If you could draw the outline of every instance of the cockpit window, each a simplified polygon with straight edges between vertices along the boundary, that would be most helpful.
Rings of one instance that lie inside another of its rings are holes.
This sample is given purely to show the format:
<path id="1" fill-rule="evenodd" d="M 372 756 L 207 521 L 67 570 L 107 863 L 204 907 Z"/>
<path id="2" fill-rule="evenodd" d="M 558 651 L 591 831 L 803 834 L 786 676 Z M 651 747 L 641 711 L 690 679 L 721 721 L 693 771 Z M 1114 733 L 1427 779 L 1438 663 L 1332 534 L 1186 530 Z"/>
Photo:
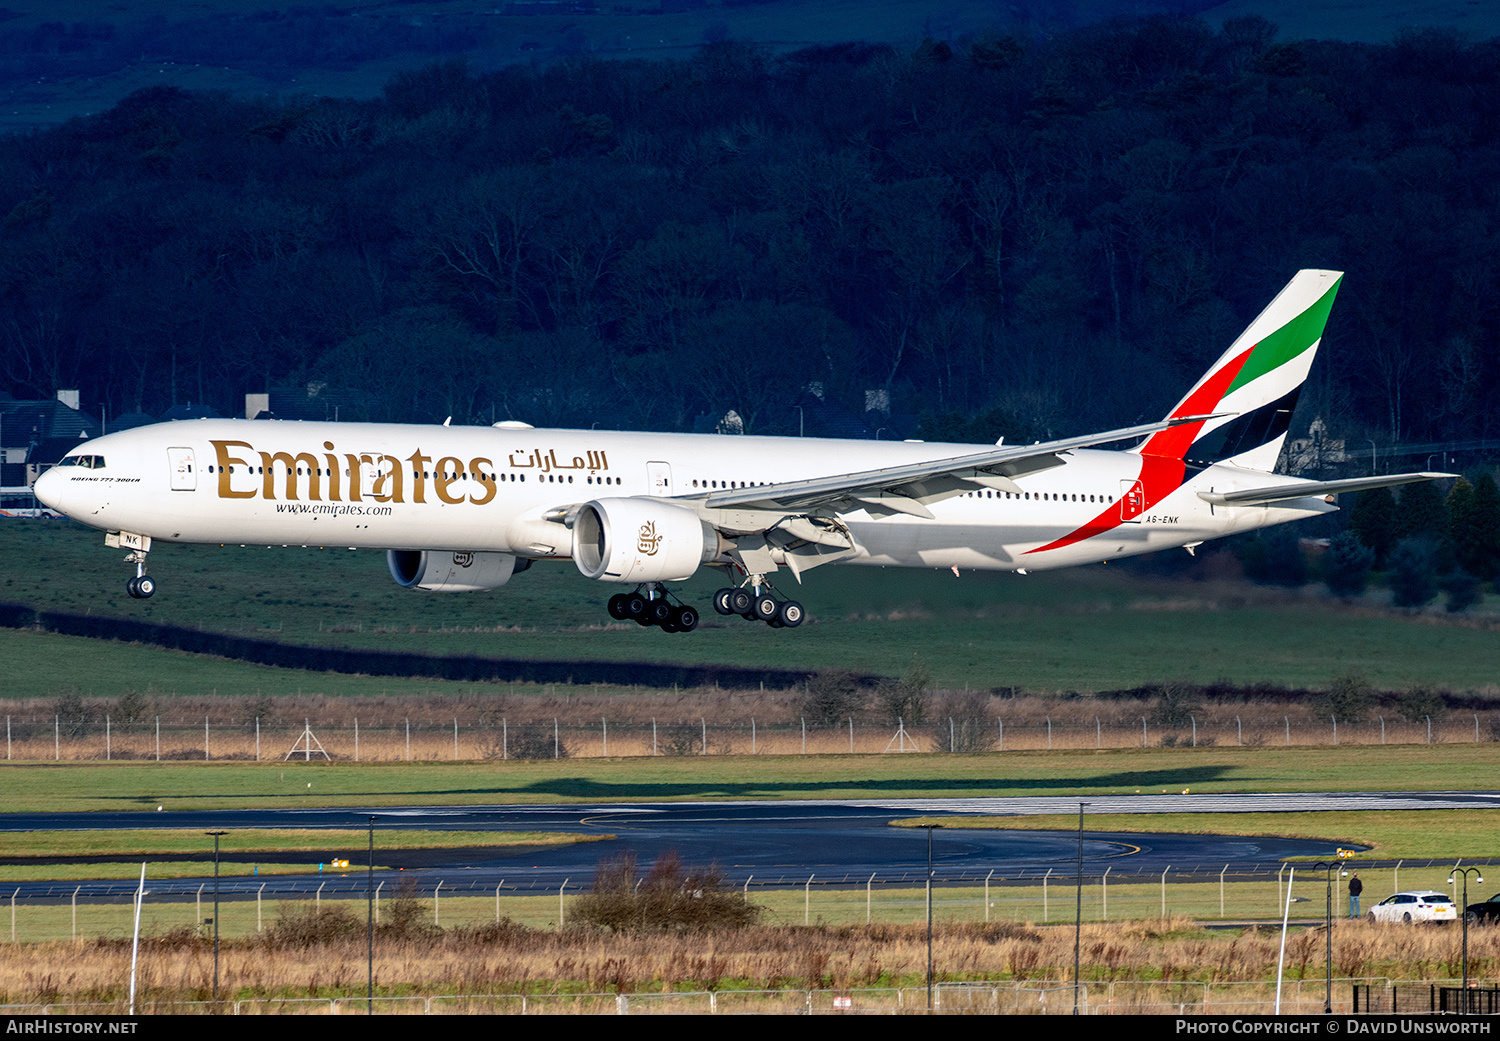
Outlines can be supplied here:
<path id="1" fill-rule="evenodd" d="M 105 465 L 104 457 L 97 455 L 72 455 L 65 457 L 58 462 L 57 466 L 76 466 L 91 469 L 102 469 Z"/>

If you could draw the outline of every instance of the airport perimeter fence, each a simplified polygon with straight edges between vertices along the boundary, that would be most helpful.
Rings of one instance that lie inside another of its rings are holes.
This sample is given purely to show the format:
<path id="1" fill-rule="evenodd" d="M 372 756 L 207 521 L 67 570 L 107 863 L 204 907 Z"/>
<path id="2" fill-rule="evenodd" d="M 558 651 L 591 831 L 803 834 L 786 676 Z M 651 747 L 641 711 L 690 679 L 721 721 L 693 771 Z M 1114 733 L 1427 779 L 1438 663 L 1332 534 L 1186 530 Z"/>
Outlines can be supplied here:
<path id="1" fill-rule="evenodd" d="M 326 719 L 319 721 L 206 716 L 190 719 L 155 716 L 120 721 L 108 714 L 74 716 L 40 713 L 9 714 L 4 718 L 6 760 L 266 761 L 421 762 L 661 756 L 1000 752 L 1152 747 L 1396 745 L 1478 743 L 1500 741 L 1500 712 L 1447 714 L 1413 720 L 1378 713 L 1354 721 L 1304 715 L 1206 716 L 1165 725 L 1145 717 L 1124 721 L 1099 716 L 1024 718 L 938 718 L 919 723 L 817 722 L 806 719 L 678 720 L 542 719 Z"/>
<path id="2" fill-rule="evenodd" d="M 930 993 L 925 986 L 898 988 L 735 990 L 601 993 L 441 994 L 365 997 L 255 998 L 220 1002 L 143 1000 L 135 1010 L 141 1015 L 462 1015 L 485 1014 L 544 1015 L 740 1014 L 763 1015 L 890 1015 L 913 1014 L 972 1015 L 1073 1015 L 1076 1003 L 1078 1014 L 1207 1016 L 1280 1014 L 1302 1016 L 1324 1014 L 1326 981 L 1321 978 L 1284 980 L 1278 1001 L 1276 984 L 1269 981 L 1176 982 L 1090 981 L 1080 984 L 1023 982 L 935 982 Z M 125 1014 L 123 999 L 111 1002 L 0 1005 L 0 1015 L 91 1016 Z M 1343 1015 L 1366 1011 L 1354 1007 L 1353 993 L 1390 991 L 1391 981 L 1384 978 L 1334 979 L 1332 1012 Z M 1400 987 L 1424 990 L 1454 987 L 1456 980 L 1403 981 Z"/>
<path id="3" fill-rule="evenodd" d="M 1084 875 L 1082 894 L 1069 868 L 949 871 L 933 878 L 933 916 L 942 923 L 1007 923 L 1041 926 L 1071 923 L 1077 911 L 1087 923 L 1168 920 L 1279 923 L 1290 884 L 1294 924 L 1322 924 L 1327 910 L 1328 878 L 1293 865 L 1253 869 L 1200 863 L 1173 865 L 1154 873 L 1092 868 Z M 378 868 L 372 880 L 357 862 L 362 849 L 345 852 L 346 867 L 308 862 L 304 874 L 226 875 L 219 880 L 220 926 L 226 936 L 254 935 L 275 927 L 279 919 L 339 907 L 363 922 L 371 906 L 377 923 L 393 914 L 392 900 L 407 901 L 404 914 L 444 929 L 481 927 L 506 921 L 549 931 L 570 923 L 571 901 L 592 889 L 592 870 L 572 876 L 474 879 L 472 869 L 430 870 L 418 875 Z M 762 909 L 765 925 L 921 924 L 926 918 L 925 872 L 918 870 L 853 875 L 759 873 L 726 878 L 724 887 L 743 893 Z M 137 882 L 123 881 L 9 883 L 0 888 L 0 942 L 22 943 L 130 936 Z M 168 864 L 148 863 L 141 917 L 143 936 L 184 929 L 207 930 L 215 897 L 213 878 L 167 878 Z M 1366 908 L 1402 886 L 1445 890 L 1454 860 L 1405 860 L 1386 866 L 1354 864 L 1366 886 Z M 1348 909 L 1342 880 L 1334 878 L 1332 916 L 1342 921 Z M 276 860 L 295 864 L 299 855 L 282 852 Z M 222 853 L 232 855 L 232 831 Z M 212 861 L 211 848 L 194 861 Z M 247 864 L 224 864 L 241 872 Z"/>

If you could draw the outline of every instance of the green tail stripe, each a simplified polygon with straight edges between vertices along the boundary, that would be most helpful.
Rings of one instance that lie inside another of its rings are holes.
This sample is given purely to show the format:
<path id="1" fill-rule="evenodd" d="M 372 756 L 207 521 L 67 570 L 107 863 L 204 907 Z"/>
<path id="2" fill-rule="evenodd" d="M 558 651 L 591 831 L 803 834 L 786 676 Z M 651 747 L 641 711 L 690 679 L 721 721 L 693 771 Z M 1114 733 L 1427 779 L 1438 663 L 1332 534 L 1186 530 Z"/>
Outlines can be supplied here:
<path id="1" fill-rule="evenodd" d="M 1226 393 L 1230 393 L 1291 360 L 1314 345 L 1321 337 L 1338 289 L 1337 281 L 1325 295 L 1303 312 L 1267 336 L 1257 345 Z"/>

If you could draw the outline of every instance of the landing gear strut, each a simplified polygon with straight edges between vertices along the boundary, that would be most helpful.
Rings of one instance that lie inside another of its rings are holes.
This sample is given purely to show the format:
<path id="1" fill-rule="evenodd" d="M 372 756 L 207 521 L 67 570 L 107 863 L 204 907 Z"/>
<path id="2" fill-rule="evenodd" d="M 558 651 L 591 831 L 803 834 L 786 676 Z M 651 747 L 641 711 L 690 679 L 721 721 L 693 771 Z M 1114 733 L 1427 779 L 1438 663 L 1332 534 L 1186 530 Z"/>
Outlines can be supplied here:
<path id="1" fill-rule="evenodd" d="M 667 632 L 690 632 L 697 627 L 700 618 L 696 609 L 680 601 L 675 603 L 660 583 L 646 583 L 634 592 L 616 594 L 608 600 L 609 615 L 618 620 L 633 620 L 642 626 L 656 626 Z"/>
<path id="2" fill-rule="evenodd" d="M 132 598 L 141 599 L 151 598 L 155 591 L 155 581 L 145 572 L 146 552 L 138 550 L 130 553 L 124 560 L 128 563 L 135 563 L 137 571 L 136 576 L 127 581 L 127 592 Z"/>
<path id="3" fill-rule="evenodd" d="M 718 590 L 713 600 L 716 611 L 723 616 L 739 615 L 747 619 L 763 621 L 774 628 L 793 628 L 801 624 L 804 618 L 804 608 L 797 600 L 779 599 L 763 575 L 748 575 L 746 581 L 749 586 L 729 587 Z"/>

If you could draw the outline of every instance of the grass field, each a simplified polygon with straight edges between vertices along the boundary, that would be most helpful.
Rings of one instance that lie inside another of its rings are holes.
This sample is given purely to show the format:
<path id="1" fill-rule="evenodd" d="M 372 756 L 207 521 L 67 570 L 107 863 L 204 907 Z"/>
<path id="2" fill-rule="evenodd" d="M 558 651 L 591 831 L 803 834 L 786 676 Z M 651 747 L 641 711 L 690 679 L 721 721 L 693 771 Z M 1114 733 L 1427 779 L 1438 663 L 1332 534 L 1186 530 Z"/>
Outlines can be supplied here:
<path id="1" fill-rule="evenodd" d="M 1314 748 L 1190 748 L 937 755 L 714 756 L 643 759 L 544 760 L 533 762 L 345 764 L 162 763 L 10 764 L 4 768 L 9 812 L 187 809 L 269 807 L 662 801 L 729 799 L 818 799 L 1175 793 L 1187 788 L 1196 793 L 1406 790 L 1413 791 L 1492 789 L 1500 785 L 1500 746 L 1458 745 Z"/>
<path id="2" fill-rule="evenodd" d="M 1378 591 L 1355 606 L 1331 601 L 1314 586 L 1288 593 L 1234 581 L 1193 581 L 1217 568 L 1207 561 L 1182 580 L 1155 579 L 1107 566 L 1028 576 L 831 567 L 811 573 L 802 587 L 787 587 L 808 606 L 810 622 L 790 632 L 720 617 L 705 608 L 718 577 L 704 574 L 685 585 L 684 598 L 705 605 L 704 627 L 687 637 L 608 622 L 604 601 L 613 590 L 585 579 L 568 563 L 541 563 L 498 592 L 437 596 L 396 588 L 380 555 L 327 549 L 164 546 L 152 556 L 160 592 L 150 601 L 130 601 L 99 534 L 61 521 L 0 523 L 0 554 L 34 563 L 0 583 L 0 598 L 45 609 L 138 618 L 305 644 L 535 659 L 601 659 L 808 668 L 844 668 L 898 677 L 919 657 L 940 689 L 1015 687 L 1038 691 L 1102 691 L 1173 679 L 1320 686 L 1353 669 L 1387 689 L 1420 683 L 1461 690 L 1490 687 L 1500 674 L 1500 625 L 1489 604 L 1457 622 L 1438 609 L 1411 617 L 1385 611 Z M 10 697 L 47 697 L 66 687 L 107 697 L 148 686 L 184 695 L 316 692 L 334 695 L 421 692 L 450 695 L 496 689 L 488 685 L 383 680 L 287 671 L 35 633 L 5 633 L 0 650 L 15 665 L 3 693 Z"/>

